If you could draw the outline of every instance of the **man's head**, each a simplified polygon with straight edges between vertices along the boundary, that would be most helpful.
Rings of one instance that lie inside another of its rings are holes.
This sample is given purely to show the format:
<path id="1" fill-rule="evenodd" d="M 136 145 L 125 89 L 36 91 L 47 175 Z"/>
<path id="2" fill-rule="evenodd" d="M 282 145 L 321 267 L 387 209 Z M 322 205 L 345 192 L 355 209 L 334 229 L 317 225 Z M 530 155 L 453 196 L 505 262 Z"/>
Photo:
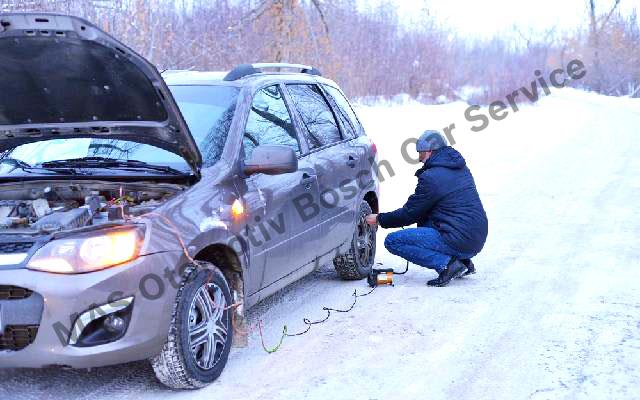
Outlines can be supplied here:
<path id="1" fill-rule="evenodd" d="M 419 154 L 419 158 L 420 162 L 424 162 L 428 160 L 431 156 L 433 152 L 439 149 L 447 146 L 447 142 L 443 135 L 437 131 L 433 130 L 426 130 L 419 138 L 416 144 L 416 149 Z"/>

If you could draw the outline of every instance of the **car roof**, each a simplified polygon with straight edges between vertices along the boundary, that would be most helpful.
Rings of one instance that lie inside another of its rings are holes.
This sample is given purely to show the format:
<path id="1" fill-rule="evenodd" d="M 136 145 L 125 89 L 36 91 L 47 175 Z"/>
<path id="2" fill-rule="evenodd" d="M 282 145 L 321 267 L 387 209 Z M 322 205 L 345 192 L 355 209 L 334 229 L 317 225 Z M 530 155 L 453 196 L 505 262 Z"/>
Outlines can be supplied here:
<path id="1" fill-rule="evenodd" d="M 169 70 L 162 73 L 163 78 L 168 85 L 181 85 L 204 84 L 234 83 L 224 81 L 224 77 L 226 76 L 226 72 L 216 71 L 203 71 L 181 70 Z"/>
<path id="2" fill-rule="evenodd" d="M 322 83 L 337 86 L 335 82 L 321 76 L 304 73 L 278 72 L 261 72 L 244 76 L 235 80 L 224 80 L 229 72 L 221 71 L 203 71 L 181 70 L 164 71 L 162 75 L 168 86 L 187 85 L 219 85 L 240 87 L 253 86 L 259 86 L 270 83 L 285 83 L 289 82 L 310 83 Z"/>

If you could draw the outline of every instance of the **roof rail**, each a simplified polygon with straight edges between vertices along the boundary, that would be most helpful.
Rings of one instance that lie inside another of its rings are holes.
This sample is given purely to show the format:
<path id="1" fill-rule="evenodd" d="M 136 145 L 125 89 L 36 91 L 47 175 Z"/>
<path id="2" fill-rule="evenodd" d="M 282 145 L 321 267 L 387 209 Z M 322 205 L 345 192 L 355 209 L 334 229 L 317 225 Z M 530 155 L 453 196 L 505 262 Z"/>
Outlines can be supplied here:
<path id="1" fill-rule="evenodd" d="M 237 66 L 226 75 L 224 79 L 226 81 L 234 81 L 242 78 L 246 76 L 261 73 L 263 69 L 271 68 L 284 69 L 292 69 L 301 70 L 298 72 L 306 74 L 321 76 L 320 71 L 314 67 L 300 64 L 278 63 L 257 63 L 253 64 L 241 64 Z"/>

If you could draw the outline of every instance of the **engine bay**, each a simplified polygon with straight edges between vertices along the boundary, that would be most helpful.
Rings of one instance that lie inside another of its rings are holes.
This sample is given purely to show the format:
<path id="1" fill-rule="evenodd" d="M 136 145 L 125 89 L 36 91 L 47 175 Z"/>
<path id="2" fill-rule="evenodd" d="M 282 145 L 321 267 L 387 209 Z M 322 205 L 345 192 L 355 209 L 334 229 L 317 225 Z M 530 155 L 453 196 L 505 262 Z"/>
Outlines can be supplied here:
<path id="1" fill-rule="evenodd" d="M 122 183 L 89 181 L 83 182 L 76 181 L 72 182 L 28 182 L 17 184 L 0 184 L 0 233 L 41 233 L 46 234 L 89 226 L 122 221 L 130 217 L 136 217 L 151 212 L 184 189 L 183 185 L 156 183 Z"/>

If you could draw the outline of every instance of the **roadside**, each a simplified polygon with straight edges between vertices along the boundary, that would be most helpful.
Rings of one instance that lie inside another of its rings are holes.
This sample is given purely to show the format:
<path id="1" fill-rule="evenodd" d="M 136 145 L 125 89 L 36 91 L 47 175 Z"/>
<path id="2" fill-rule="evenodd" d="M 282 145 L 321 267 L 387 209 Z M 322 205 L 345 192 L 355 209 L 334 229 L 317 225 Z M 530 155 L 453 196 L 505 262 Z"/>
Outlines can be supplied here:
<path id="1" fill-rule="evenodd" d="M 157 384 L 150 368 L 144 363 L 82 371 L 42 370 L 0 370 L 0 397 L 101 399 L 140 398 L 264 399 L 527 398 L 634 398 L 640 381 L 640 215 L 635 204 L 640 196 L 640 143 L 636 138 L 640 119 L 640 101 L 602 96 L 564 89 L 502 122 L 494 122 L 482 133 L 467 133 L 469 124 L 464 119 L 464 103 L 428 107 L 414 103 L 397 106 L 360 107 L 358 111 L 369 134 L 376 143 L 381 157 L 389 160 L 396 175 L 382 183 L 381 207 L 387 211 L 402 204 L 415 185 L 415 166 L 407 165 L 400 155 L 400 145 L 407 135 L 417 136 L 423 129 L 458 124 L 457 147 L 467 159 L 477 183 L 490 220 L 490 235 L 485 249 L 475 260 L 479 273 L 444 288 L 426 288 L 425 283 L 435 273 L 412 266 L 408 274 L 397 278 L 397 287 L 382 287 L 360 301 L 352 313 L 334 315 L 302 338 L 286 338 L 281 350 L 269 356 L 262 349 L 259 336 L 253 334 L 248 348 L 233 350 L 226 369 L 217 383 L 197 392 L 168 392 Z M 302 318 L 323 318 L 322 306 L 349 307 L 353 290 L 367 291 L 365 282 L 341 282 L 331 267 L 325 267 L 249 310 L 249 322 L 264 321 L 266 343 L 275 344 L 285 323 L 292 332 L 303 329 Z M 383 249 L 384 230 L 378 231 L 378 262 L 400 269 L 404 264 Z"/>

